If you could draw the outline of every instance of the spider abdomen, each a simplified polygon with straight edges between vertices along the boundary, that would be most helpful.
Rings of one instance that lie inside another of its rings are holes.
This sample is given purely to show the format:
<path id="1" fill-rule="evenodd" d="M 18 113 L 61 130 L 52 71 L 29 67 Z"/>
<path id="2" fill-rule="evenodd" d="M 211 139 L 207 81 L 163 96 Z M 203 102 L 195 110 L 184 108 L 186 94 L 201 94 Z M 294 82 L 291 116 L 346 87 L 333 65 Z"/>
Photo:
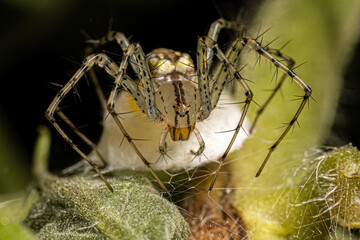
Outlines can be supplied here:
<path id="1" fill-rule="evenodd" d="M 186 80 L 176 80 L 174 81 L 167 81 L 158 86 L 155 95 L 157 106 L 158 112 L 162 119 L 168 126 L 169 132 L 171 137 L 173 141 L 188 140 L 189 136 L 193 130 L 197 119 L 201 104 L 200 103 L 200 99 L 197 88 L 190 81 Z"/>

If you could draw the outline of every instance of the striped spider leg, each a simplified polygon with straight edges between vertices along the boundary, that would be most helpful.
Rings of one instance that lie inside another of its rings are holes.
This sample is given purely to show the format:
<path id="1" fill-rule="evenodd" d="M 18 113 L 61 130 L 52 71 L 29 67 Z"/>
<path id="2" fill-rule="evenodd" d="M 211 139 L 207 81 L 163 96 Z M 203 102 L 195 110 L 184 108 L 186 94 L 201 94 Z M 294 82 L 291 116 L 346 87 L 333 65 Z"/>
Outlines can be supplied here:
<path id="1" fill-rule="evenodd" d="M 259 108 L 256 113 L 256 115 L 250 128 L 249 131 L 250 135 L 252 133 L 254 129 L 257 122 L 267 106 L 268 106 L 272 99 L 275 95 L 280 89 L 285 79 L 288 75 L 287 73 L 283 73 L 279 81 L 276 85 L 269 97 L 266 100 Z M 284 54 L 279 50 L 277 49 L 273 49 L 265 47 L 264 46 L 264 50 L 273 55 L 277 57 L 286 63 L 286 68 L 287 66 L 290 70 L 294 67 L 295 63 L 295 61 L 290 57 Z M 276 68 L 273 78 L 277 78 L 278 70 L 278 68 Z"/>
<path id="2" fill-rule="evenodd" d="M 91 55 L 87 57 L 82 65 L 73 76 L 67 83 L 57 94 L 53 100 L 45 113 L 46 117 L 60 134 L 65 140 L 81 157 L 87 161 L 98 174 L 105 183 L 109 189 L 113 192 L 113 188 L 111 186 L 100 171 L 97 165 L 86 156 L 75 144 L 72 140 L 63 130 L 57 122 L 54 116 L 54 113 L 60 113 L 60 117 L 63 119 L 67 119 L 66 116 L 62 115 L 60 111 L 58 110 L 58 106 L 62 100 L 68 93 L 72 89 L 73 89 L 78 82 L 88 69 L 92 68 L 94 64 L 96 64 L 101 67 L 104 67 L 104 65 L 112 65 L 107 69 L 114 69 L 116 72 L 117 67 L 115 63 L 114 63 L 104 54 L 100 54 L 96 55 Z M 68 125 L 72 126 L 72 123 L 69 121 L 65 121 Z"/>
<path id="3" fill-rule="evenodd" d="M 256 177 L 260 176 L 261 173 L 272 153 L 280 143 L 285 137 L 293 125 L 294 125 L 306 104 L 311 96 L 312 90 L 309 85 L 308 85 L 297 75 L 289 67 L 285 65 L 273 56 L 276 55 L 281 58 L 281 54 L 275 50 L 268 50 L 261 46 L 262 45 L 255 40 L 250 38 L 240 38 L 240 41 L 243 46 L 247 46 L 251 49 L 255 51 L 266 59 L 273 64 L 276 68 L 281 70 L 286 74 L 299 85 L 304 92 L 304 96 L 302 97 L 302 101 L 299 106 L 291 121 L 288 123 L 286 128 L 275 143 L 270 147 L 268 153 L 259 169 L 256 174 Z M 281 86 L 283 79 L 279 82 L 280 86 Z M 291 66 L 291 60 L 288 60 L 288 61 Z"/>
<path id="4" fill-rule="evenodd" d="M 124 34 L 120 32 L 112 31 L 98 41 L 93 44 L 93 47 L 89 47 L 85 49 L 85 55 L 88 56 L 92 53 L 93 49 L 105 44 L 109 42 L 115 41 L 119 44 L 123 52 L 128 47 L 130 43 Z M 76 125 L 58 108 L 57 108 L 56 112 L 59 117 L 71 128 L 73 132 L 77 135 L 90 147 L 91 147 L 102 163 L 102 167 L 106 167 L 107 163 L 102 155 L 100 151 L 97 147 L 86 135 L 82 133 Z M 89 68 L 87 71 L 93 83 L 99 100 L 102 106 L 103 110 L 106 110 L 106 101 L 105 97 L 93 68 Z M 132 60 L 131 65 L 134 71 L 138 73 L 138 69 L 135 64 L 136 60 L 134 55 L 131 56 Z M 133 92 L 137 92 L 137 86 L 133 84 L 129 86 Z M 142 102 L 138 105 L 143 106 L 146 105 Z"/>
<path id="5" fill-rule="evenodd" d="M 257 178 L 261 173 L 272 153 L 284 138 L 293 125 L 297 120 L 299 116 L 310 97 L 312 92 L 311 88 L 298 76 L 291 69 L 295 62 L 289 57 L 281 53 L 279 50 L 262 47 L 260 43 L 253 39 L 245 37 L 236 39 L 233 43 L 227 50 L 225 55 L 219 48 L 215 39 L 211 38 L 211 33 L 206 37 L 199 38 L 198 53 L 198 59 L 199 73 L 199 83 L 201 80 L 203 85 L 202 104 L 202 108 L 208 108 L 210 112 L 216 105 L 224 85 L 229 75 L 227 69 L 240 82 L 242 90 L 246 96 L 245 104 L 242 115 L 231 140 L 224 154 L 219 160 L 219 164 L 209 188 L 209 192 L 212 189 L 221 167 L 235 140 L 242 125 L 251 101 L 252 101 L 253 94 L 240 75 L 233 66 L 232 64 L 245 46 L 246 46 L 263 56 L 276 67 L 276 71 L 279 69 L 285 73 L 280 80 L 273 92 L 264 105 L 258 112 L 258 114 L 251 128 L 251 132 L 261 113 L 271 100 L 275 93 L 279 90 L 287 75 L 291 77 L 302 89 L 305 93 L 298 109 L 282 134 L 274 144 L 270 147 L 267 155 L 256 175 Z M 207 82 L 209 67 L 206 66 L 212 54 L 216 55 L 222 64 L 218 64 L 212 76 L 219 76 L 210 88 Z M 233 28 L 232 22 L 226 22 L 220 25 Z M 286 62 L 287 66 L 280 62 L 276 57 L 280 58 Z M 210 103 L 207 96 L 210 96 L 211 101 Z M 219 19 L 218 22 L 224 21 L 223 19 Z M 218 34 L 212 35 L 216 38 Z M 202 116 L 205 118 L 207 112 Z M 215 23 L 211 26 L 215 26 Z"/>
<path id="6" fill-rule="evenodd" d="M 244 30 L 244 26 L 234 21 L 228 21 L 222 18 L 219 18 L 211 24 L 207 36 L 215 41 L 217 41 L 220 33 L 222 29 L 230 29 L 234 31 L 236 33 L 241 35 Z M 208 66 L 211 66 L 213 58 L 212 59 L 213 52 L 211 48 L 207 46 L 207 54 L 206 56 L 208 60 L 207 62 Z M 214 72 L 213 76 L 218 76 L 216 75 L 220 72 L 222 73 L 223 71 L 218 71 L 221 70 L 219 69 L 224 70 L 224 66 L 220 64 L 220 65 L 216 66 L 219 68 Z M 229 60 L 231 63 L 237 59 L 233 59 L 231 62 L 229 58 Z M 218 79 L 223 79 L 219 75 Z M 228 57 L 228 54 L 225 55 Z M 218 101 L 214 101 L 212 102 L 216 102 Z"/>
<path id="7" fill-rule="evenodd" d="M 198 50 L 197 54 L 199 79 L 200 96 L 202 97 L 202 107 L 206 113 L 202 115 L 205 119 L 207 111 L 206 110 L 211 111 L 213 106 L 216 106 L 219 96 L 224 88 L 229 74 L 233 77 L 238 80 L 246 98 L 242 113 L 238 123 L 235 129 L 234 135 L 231 139 L 229 144 L 221 158 L 220 158 L 218 167 L 208 189 L 208 193 L 212 190 L 222 165 L 230 150 L 241 128 L 253 97 L 253 94 L 243 78 L 228 59 L 235 59 L 240 53 L 243 47 L 237 38 L 230 46 L 226 52 L 227 56 L 221 51 L 217 43 L 211 37 L 206 36 L 199 38 L 198 44 Z M 210 49 L 217 57 L 220 61 L 219 65 L 215 68 L 214 73 L 218 72 L 220 67 L 222 69 L 222 74 L 217 75 L 218 77 L 210 90 L 208 73 L 210 69 L 207 67 L 208 57 L 207 50 Z M 225 73 L 229 71 L 231 73 Z M 212 102 L 213 99 L 216 100 Z"/>
<path id="8" fill-rule="evenodd" d="M 115 78 L 114 86 L 108 101 L 107 108 L 110 113 L 123 134 L 137 153 L 141 159 L 148 168 L 163 190 L 167 193 L 167 190 L 149 164 L 141 154 L 119 120 L 117 114 L 114 110 L 114 100 L 120 87 L 123 86 L 131 95 L 139 107 L 144 113 L 149 115 L 151 119 L 156 119 L 157 115 L 154 106 L 155 102 L 151 103 L 154 97 L 152 89 L 153 89 L 152 83 L 148 80 L 142 78 L 147 76 L 143 73 L 144 71 L 139 70 L 141 81 L 147 93 L 143 97 L 143 94 L 139 89 L 138 85 L 129 78 L 125 73 L 126 68 L 129 62 L 129 58 L 134 54 L 138 56 L 137 61 L 139 66 L 145 64 L 145 58 L 139 45 L 137 44 L 131 44 L 124 53 L 124 57 L 119 68 L 108 56 L 102 53 L 98 54 L 93 54 L 87 57 L 82 65 L 65 86 L 57 94 L 48 108 L 45 114 L 47 118 L 60 134 L 77 153 L 90 164 L 111 191 L 113 191 L 113 189 L 100 171 L 97 165 L 86 156 L 73 142 L 58 124 L 53 114 L 57 112 L 63 120 L 62 113 L 58 110 L 58 106 L 62 100 L 72 88 L 73 89 L 83 75 L 95 65 L 105 69 L 106 73 Z M 71 126 L 71 122 L 64 121 Z M 144 104 L 146 100 L 148 104 Z M 122 81 L 125 79 L 124 84 Z"/>
<path id="9" fill-rule="evenodd" d="M 151 167 L 149 162 L 145 158 L 138 149 L 128 134 L 117 116 L 117 114 L 115 111 L 115 103 L 117 98 L 117 94 L 120 90 L 120 86 L 124 87 L 130 94 L 142 112 L 150 117 L 153 121 L 159 120 L 159 116 L 157 111 L 155 99 L 155 92 L 154 85 L 152 81 L 150 72 L 149 67 L 145 59 L 145 55 L 140 45 L 136 43 L 133 43 L 128 46 L 124 52 L 124 56 L 119 69 L 119 73 L 116 78 L 113 88 L 108 99 L 107 108 L 109 112 L 113 117 L 116 123 L 124 136 L 128 141 L 135 151 L 152 174 L 163 190 L 168 193 L 166 188 Z M 125 73 L 130 60 L 130 59 L 134 55 L 136 60 L 136 64 L 132 65 L 136 68 L 139 68 L 134 71 L 139 73 L 138 76 L 140 79 L 143 88 L 141 92 L 139 87 L 135 93 L 126 85 L 134 83 L 128 77 Z M 144 109 L 145 106 L 146 112 Z M 140 103 L 139 98 L 141 101 Z"/>

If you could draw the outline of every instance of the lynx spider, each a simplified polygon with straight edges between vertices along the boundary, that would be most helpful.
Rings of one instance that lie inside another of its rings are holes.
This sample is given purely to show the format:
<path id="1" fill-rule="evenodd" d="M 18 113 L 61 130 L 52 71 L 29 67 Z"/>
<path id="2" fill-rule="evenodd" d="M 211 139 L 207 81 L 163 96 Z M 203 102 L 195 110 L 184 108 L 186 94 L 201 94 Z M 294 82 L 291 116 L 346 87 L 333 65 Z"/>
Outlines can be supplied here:
<path id="1" fill-rule="evenodd" d="M 211 24 L 208 35 L 198 38 L 197 59 L 197 73 L 189 54 L 176 52 L 168 49 L 156 49 L 146 56 L 138 43 L 130 43 L 123 33 L 112 31 L 96 45 L 100 45 L 115 40 L 121 47 L 123 51 L 123 58 L 119 66 L 104 53 L 97 53 L 89 55 L 84 61 L 82 65 L 67 83 L 57 94 L 45 113 L 46 117 L 71 147 L 84 159 L 90 164 L 111 191 L 114 191 L 95 163 L 76 146 L 72 140 L 59 125 L 54 116 L 55 112 L 78 135 L 97 152 L 96 147 L 84 134 L 83 135 L 58 107 L 63 98 L 72 90 L 86 72 L 92 69 L 95 64 L 105 70 L 115 81 L 106 105 L 107 110 L 113 118 L 120 130 L 134 150 L 152 174 L 163 190 L 167 192 L 166 188 L 145 158 L 134 143 L 133 138 L 128 134 L 114 109 L 115 101 L 118 93 L 121 88 L 125 89 L 131 96 L 141 111 L 154 121 L 165 121 L 169 127 L 163 133 L 159 147 L 160 152 L 164 152 L 166 136 L 169 132 L 173 141 L 186 140 L 193 131 L 196 136 L 200 146 L 195 155 L 201 154 L 204 148 L 204 143 L 199 132 L 195 127 L 195 122 L 205 120 L 217 105 L 220 96 L 230 76 L 238 81 L 245 96 L 244 104 L 241 116 L 230 142 L 219 161 L 216 171 L 208 190 L 211 191 L 221 167 L 231 148 L 241 128 L 253 97 L 253 93 L 233 64 L 236 60 L 244 47 L 248 47 L 264 57 L 276 67 L 285 73 L 274 90 L 273 93 L 259 110 L 250 131 L 252 131 L 255 123 L 262 112 L 283 82 L 286 76 L 290 76 L 302 89 L 305 93 L 301 103 L 292 119 L 276 142 L 269 148 L 268 153 L 257 173 L 256 177 L 260 175 L 270 156 L 297 120 L 312 92 L 311 88 L 298 76 L 292 70 L 295 61 L 277 50 L 262 46 L 257 40 L 246 37 L 236 38 L 224 53 L 219 47 L 217 41 L 221 29 L 231 29 L 239 32 L 244 28 L 240 24 L 222 19 L 218 19 Z M 126 73 L 129 63 L 140 81 L 140 85 L 131 79 Z M 218 64 L 212 67 L 212 56 L 218 57 Z M 286 65 L 281 62 L 278 58 L 285 61 Z M 104 164 L 105 161 L 97 151 Z"/>

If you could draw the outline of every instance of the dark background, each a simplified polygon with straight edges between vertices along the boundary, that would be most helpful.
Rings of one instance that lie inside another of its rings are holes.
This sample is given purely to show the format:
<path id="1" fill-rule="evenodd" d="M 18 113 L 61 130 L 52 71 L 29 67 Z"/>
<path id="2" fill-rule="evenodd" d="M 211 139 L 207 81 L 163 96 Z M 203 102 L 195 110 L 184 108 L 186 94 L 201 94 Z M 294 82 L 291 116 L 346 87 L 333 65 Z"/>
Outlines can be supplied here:
<path id="1" fill-rule="evenodd" d="M 36 127 L 41 124 L 50 126 L 43 114 L 60 87 L 55 84 L 64 85 L 78 68 L 84 57 L 84 50 L 88 36 L 94 39 L 98 39 L 107 33 L 110 24 L 112 29 L 122 31 L 135 42 L 139 42 L 146 53 L 155 48 L 164 47 L 191 53 L 196 52 L 197 37 L 205 34 L 212 21 L 222 16 L 229 19 L 236 18 L 240 10 L 243 21 L 247 24 L 260 1 L 204 1 L 167 1 L 159 0 L 147 1 L 143 0 L 129 1 L 86 1 L 54 0 L 51 5 L 48 0 L 41 4 L 36 1 L 23 5 L 15 1 L 0 1 L 0 82 L 0 107 L 3 121 L 11 134 L 18 150 L 24 151 L 25 160 L 24 164 L 30 165 L 32 151 L 37 134 Z M 339 110 L 332 135 L 326 144 L 338 146 L 350 142 L 360 147 L 359 134 L 359 83 L 357 73 L 359 63 L 359 47 L 348 70 Z M 73 114 L 76 123 L 85 127 L 97 125 L 100 117 L 97 102 L 90 99 L 96 99 L 88 89 L 87 82 L 83 81 L 84 87 L 78 87 L 81 98 L 75 97 L 64 103 L 64 110 L 73 100 L 79 105 Z M 59 169 L 70 164 L 77 156 L 53 130 L 53 141 L 51 165 L 52 169 Z M 108 54 L 117 62 L 122 58 L 113 53 L 122 54 L 116 46 Z M 101 131 L 99 124 L 94 131 L 86 133 L 95 139 Z M 64 154 L 73 156 L 65 159 Z"/>
<path id="2" fill-rule="evenodd" d="M 84 57 L 84 48 L 89 45 L 85 42 L 90 38 L 98 39 L 105 35 L 109 29 L 122 31 L 131 38 L 131 42 L 140 42 L 145 52 L 161 47 L 192 53 L 196 52 L 197 40 L 198 36 L 205 35 L 211 22 L 222 16 L 229 19 L 236 18 L 240 9 L 247 9 L 246 15 L 251 16 L 256 9 L 257 0 L 247 4 L 243 1 L 166 1 L 160 0 L 146 1 L 142 0 L 130 1 L 120 1 L 110 0 L 102 1 L 88 0 L 77 1 L 36 1 L 26 4 L 15 1 L 0 1 L 0 15 L 2 19 L 0 23 L 0 78 L 1 82 L 0 93 L 0 109 L 5 127 L 12 138 L 12 142 L 17 150 L 24 151 L 25 164 L 30 165 L 31 155 L 37 134 L 36 127 L 41 124 L 49 125 L 53 131 L 53 142 L 51 160 L 51 168 L 56 170 L 68 165 L 75 159 L 79 158 L 53 129 L 44 117 L 44 113 L 55 95 L 79 67 Z M 67 97 L 61 105 L 72 120 L 79 126 L 83 126 L 82 130 L 92 138 L 96 139 L 101 131 L 101 126 L 97 124 L 101 119 L 98 103 L 87 81 L 83 81 L 76 89 L 81 97 L 74 96 Z M 119 46 L 111 46 L 108 55 L 118 63 L 121 59 L 121 51 Z M 87 149 L 75 136 L 71 135 L 80 147 Z M 75 102 L 78 106 L 69 108 Z M 91 127 L 92 131 L 88 131 L 86 127 Z M 243 20 L 247 18 L 243 12 Z M 107 85 L 112 85 L 110 80 Z"/>

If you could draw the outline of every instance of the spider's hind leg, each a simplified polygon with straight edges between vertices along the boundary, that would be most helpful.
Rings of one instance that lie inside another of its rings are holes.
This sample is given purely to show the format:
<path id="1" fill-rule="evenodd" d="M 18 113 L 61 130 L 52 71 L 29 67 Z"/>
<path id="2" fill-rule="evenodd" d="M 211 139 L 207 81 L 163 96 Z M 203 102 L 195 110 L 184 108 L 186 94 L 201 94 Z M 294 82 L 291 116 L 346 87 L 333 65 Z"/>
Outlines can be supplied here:
<path id="1" fill-rule="evenodd" d="M 277 83 L 271 94 L 267 99 L 260 107 L 257 111 L 254 119 L 249 131 L 250 135 L 252 133 L 258 120 L 262 114 L 273 98 L 280 89 L 285 79 L 288 75 L 284 72 L 280 79 Z M 279 50 L 278 49 L 264 48 L 266 51 L 284 61 L 289 69 L 293 68 L 295 64 L 295 61 L 290 57 L 284 54 Z M 274 78 L 275 77 L 276 79 L 278 71 L 278 67 L 277 66 L 273 77 Z"/>
<path id="2" fill-rule="evenodd" d="M 304 95 L 300 104 L 298 108 L 291 121 L 287 125 L 287 126 L 276 142 L 270 147 L 267 155 L 261 166 L 256 174 L 257 178 L 261 173 L 272 153 L 285 137 L 297 120 L 302 111 L 304 107 L 308 101 L 312 93 L 312 90 L 309 85 L 304 82 L 299 76 L 295 74 L 293 70 L 278 60 L 274 55 L 276 55 L 269 50 L 261 46 L 262 45 L 255 40 L 250 38 L 241 38 L 240 40 L 243 46 L 248 46 L 248 47 L 267 59 L 270 62 L 278 69 L 282 71 L 298 84 L 303 91 L 304 91 Z"/>

